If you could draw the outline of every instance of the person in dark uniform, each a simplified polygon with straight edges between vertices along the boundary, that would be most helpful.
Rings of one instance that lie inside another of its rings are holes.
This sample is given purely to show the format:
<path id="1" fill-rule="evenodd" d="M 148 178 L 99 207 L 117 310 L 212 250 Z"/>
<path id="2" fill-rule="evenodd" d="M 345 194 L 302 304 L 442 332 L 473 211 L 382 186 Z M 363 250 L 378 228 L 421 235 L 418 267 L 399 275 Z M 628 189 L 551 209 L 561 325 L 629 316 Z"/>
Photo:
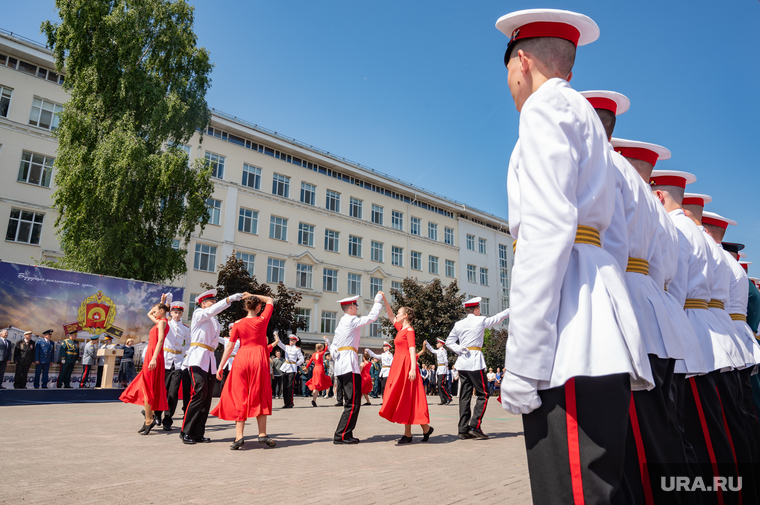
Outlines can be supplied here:
<path id="1" fill-rule="evenodd" d="M 83 370 L 79 388 L 87 388 L 91 387 L 87 383 L 93 365 L 97 365 L 97 341 L 99 337 L 96 335 L 91 335 L 90 340 L 85 346 L 83 351 L 82 360 Z"/>
<path id="2" fill-rule="evenodd" d="M 72 388 L 70 382 L 72 373 L 79 354 L 78 344 L 74 339 L 76 332 L 71 332 L 61 344 L 60 358 L 61 360 L 61 370 L 60 370 L 57 382 L 57 388 Z"/>
<path id="3" fill-rule="evenodd" d="M 6 389 L 3 385 L 5 372 L 8 361 L 11 359 L 11 355 L 12 343 L 8 339 L 8 331 L 4 329 L 5 330 L 0 331 L 0 389 Z"/>
<path id="4" fill-rule="evenodd" d="M 118 379 L 121 387 L 125 388 L 130 384 L 137 374 L 134 363 L 134 358 L 135 350 L 133 346 L 134 341 L 130 338 L 126 342 L 125 346 L 122 347 L 123 353 L 119 366 Z"/>
<path id="5" fill-rule="evenodd" d="M 14 352 L 14 359 L 16 366 L 16 371 L 14 381 L 14 389 L 26 389 L 27 380 L 29 369 L 35 358 L 35 342 L 31 340 L 32 332 L 28 331 L 24 333 L 24 338 L 16 344 Z"/>
<path id="6" fill-rule="evenodd" d="M 49 339 L 54 330 L 50 329 L 43 332 L 43 339 L 39 339 L 36 343 L 35 348 L 35 362 L 34 389 L 40 388 L 40 378 L 41 376 L 42 388 L 47 388 L 49 380 L 49 369 L 52 362 L 55 351 L 55 344 Z"/>

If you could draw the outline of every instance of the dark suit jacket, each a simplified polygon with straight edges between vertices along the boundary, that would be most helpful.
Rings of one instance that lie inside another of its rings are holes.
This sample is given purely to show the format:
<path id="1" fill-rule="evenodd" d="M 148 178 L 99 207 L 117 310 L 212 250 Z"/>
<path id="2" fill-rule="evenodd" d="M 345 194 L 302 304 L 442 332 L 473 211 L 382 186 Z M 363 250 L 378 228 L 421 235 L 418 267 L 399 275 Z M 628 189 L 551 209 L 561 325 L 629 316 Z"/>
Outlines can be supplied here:
<path id="1" fill-rule="evenodd" d="M 35 358 L 35 343 L 32 339 L 27 343 L 24 338 L 16 343 L 14 353 L 14 361 L 18 364 L 30 364 L 34 362 Z"/>
<path id="2" fill-rule="evenodd" d="M 0 338 L 0 361 L 6 361 L 10 360 L 11 356 L 12 343 L 7 338 L 5 339 Z"/>

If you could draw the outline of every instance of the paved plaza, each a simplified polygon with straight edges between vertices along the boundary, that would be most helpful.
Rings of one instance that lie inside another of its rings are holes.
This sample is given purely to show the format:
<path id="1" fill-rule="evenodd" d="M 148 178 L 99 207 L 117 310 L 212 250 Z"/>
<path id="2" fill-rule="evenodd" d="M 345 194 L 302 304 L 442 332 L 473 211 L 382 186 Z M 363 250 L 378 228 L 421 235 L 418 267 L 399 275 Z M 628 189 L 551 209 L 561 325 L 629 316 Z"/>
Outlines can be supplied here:
<path id="1" fill-rule="evenodd" d="M 209 418 L 207 433 L 213 443 L 187 446 L 180 442 L 177 429 L 168 433 L 159 429 L 146 436 L 136 434 L 142 421 L 139 406 L 116 403 L 43 405 L 0 407 L 0 423 L 5 434 L 0 455 L 3 464 L 0 503 L 19 504 L 189 503 L 198 505 L 243 503 L 368 504 L 423 503 L 448 504 L 491 503 L 526 504 L 531 502 L 521 418 L 508 414 L 492 398 L 484 420 L 484 429 L 492 438 L 486 441 L 457 439 L 457 401 L 448 406 L 437 406 L 438 397 L 428 397 L 434 434 L 428 443 L 421 443 L 421 428 L 414 427 L 415 442 L 402 447 L 395 444 L 404 429 L 379 417 L 379 399 L 371 406 L 362 407 L 355 434 L 362 442 L 355 446 L 336 446 L 331 439 L 342 409 L 332 406 L 335 399 L 320 399 L 320 408 L 311 407 L 309 399 L 296 397 L 294 409 L 281 410 L 282 400 L 274 400 L 275 411 L 269 419 L 268 432 L 278 443 L 274 449 L 256 443 L 255 420 L 246 424 L 246 445 L 239 451 L 228 450 L 234 438 L 234 423 Z"/>

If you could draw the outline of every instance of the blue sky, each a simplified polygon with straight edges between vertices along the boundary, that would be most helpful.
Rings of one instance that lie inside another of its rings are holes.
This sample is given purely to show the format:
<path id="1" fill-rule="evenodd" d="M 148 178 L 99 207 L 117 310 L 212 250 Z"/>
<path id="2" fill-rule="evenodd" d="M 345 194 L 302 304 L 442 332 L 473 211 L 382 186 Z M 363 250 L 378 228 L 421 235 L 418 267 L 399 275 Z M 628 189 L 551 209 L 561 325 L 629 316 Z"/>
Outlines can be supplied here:
<path id="1" fill-rule="evenodd" d="M 506 167 L 517 136 L 518 116 L 506 85 L 507 74 L 502 62 L 506 39 L 493 25 L 502 14 L 525 8 L 549 7 L 573 10 L 591 16 L 601 28 L 600 40 L 579 49 L 572 84 L 577 89 L 611 89 L 625 94 L 632 100 L 631 111 L 619 117 L 615 136 L 663 144 L 673 152 L 673 158 L 657 168 L 690 171 L 698 176 L 690 191 L 710 194 L 715 201 L 706 208 L 737 220 L 740 226 L 730 228 L 725 239 L 746 243 L 749 259 L 758 262 L 749 273 L 760 277 L 760 219 L 756 211 L 760 104 L 758 85 L 760 81 L 760 1 L 742 0 L 721 4 L 704 1 L 495 1 L 288 1 L 196 0 L 196 34 L 216 65 L 208 101 L 211 106 L 496 215 L 507 217 Z M 1 27 L 41 41 L 40 21 L 55 18 L 53 0 L 28 0 L 4 5 Z"/>

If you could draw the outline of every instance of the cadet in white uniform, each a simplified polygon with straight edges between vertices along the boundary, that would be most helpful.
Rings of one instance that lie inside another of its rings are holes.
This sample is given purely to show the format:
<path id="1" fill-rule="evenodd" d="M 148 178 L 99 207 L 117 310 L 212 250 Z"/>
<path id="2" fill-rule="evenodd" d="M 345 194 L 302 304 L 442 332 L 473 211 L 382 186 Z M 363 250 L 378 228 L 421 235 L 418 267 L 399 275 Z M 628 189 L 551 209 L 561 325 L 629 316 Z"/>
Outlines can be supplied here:
<path id="1" fill-rule="evenodd" d="M 359 296 L 350 297 L 338 301 L 344 313 L 337 326 L 332 344 L 326 336 L 324 339 L 332 357 L 335 369 L 334 375 L 337 380 L 336 387 L 343 387 L 345 403 L 344 409 L 334 435 L 334 444 L 356 444 L 360 441 L 353 436 L 361 404 L 361 382 L 360 367 L 357 354 L 361 335 L 361 328 L 377 320 L 382 307 L 381 302 L 385 296 L 380 290 L 375 297 L 373 307 L 367 316 L 357 317 Z"/>
<path id="2" fill-rule="evenodd" d="M 293 386 L 296 374 L 299 370 L 300 365 L 304 362 L 304 356 L 301 350 L 296 344 L 300 338 L 292 333 L 289 337 L 289 345 L 286 345 L 279 341 L 276 344 L 285 352 L 283 357 L 284 361 L 280 368 L 283 375 L 283 386 L 284 392 L 283 396 L 284 404 L 283 408 L 293 408 Z"/>
<path id="3" fill-rule="evenodd" d="M 511 309 L 501 399 L 505 409 L 516 414 L 522 413 L 533 501 L 542 504 L 566 503 L 571 498 L 597 503 L 609 502 L 621 484 L 631 388 L 652 389 L 654 381 L 621 269 L 602 245 L 601 237 L 609 227 L 615 204 L 615 176 L 606 134 L 591 104 L 569 85 L 577 46 L 596 41 L 600 32 L 593 20 L 580 14 L 550 9 L 531 9 L 500 17 L 496 27 L 510 38 L 505 57 L 510 91 L 519 114 L 519 139 L 511 155 L 508 176 L 508 198 L 511 233 L 517 240 L 512 282 Z"/>
<path id="4" fill-rule="evenodd" d="M 370 349 L 364 349 L 373 358 L 381 360 L 381 369 L 379 374 L 380 386 L 380 396 L 383 397 L 385 386 L 393 360 L 393 353 L 390 352 L 391 346 L 387 341 L 383 341 L 383 354 L 378 355 Z"/>
<path id="5" fill-rule="evenodd" d="M 185 351 L 191 340 L 190 329 L 182 321 L 182 317 L 187 307 L 185 303 L 178 301 L 174 302 L 167 299 L 170 310 L 171 318 L 168 322 L 166 335 L 163 344 L 163 350 L 165 366 L 165 384 L 169 409 L 163 413 L 163 421 L 158 422 L 163 426 L 163 431 L 171 431 L 173 423 L 173 417 L 178 403 L 180 386 L 182 381 L 182 364 Z"/>
<path id="6" fill-rule="evenodd" d="M 436 356 L 437 367 L 436 372 L 440 401 L 439 405 L 443 405 L 451 403 L 452 399 L 448 389 L 448 353 L 444 346 L 445 346 L 446 342 L 438 337 L 436 348 L 434 348 L 425 340 L 425 344 L 428 350 Z"/>
<path id="7" fill-rule="evenodd" d="M 460 439 L 486 439 L 490 438 L 482 431 L 482 420 L 488 403 L 488 389 L 485 369 L 486 365 L 483 357 L 482 350 L 485 329 L 496 326 L 509 316 L 509 308 L 491 317 L 482 316 L 480 312 L 480 305 L 481 297 L 475 297 L 463 303 L 468 316 L 455 324 L 444 344 L 459 356 L 454 364 L 459 374 L 459 414 L 458 435 Z M 469 408 L 474 390 L 477 400 L 473 411 Z"/>
<path id="8" fill-rule="evenodd" d="M 216 378 L 217 367 L 214 353 L 219 343 L 221 326 L 215 316 L 230 306 L 231 302 L 240 300 L 250 297 L 250 293 L 240 293 L 231 295 L 220 301 L 216 301 L 217 289 L 211 289 L 199 295 L 195 301 L 200 307 L 196 308 L 192 316 L 191 329 L 191 343 L 182 365 L 183 369 L 189 370 L 191 383 L 191 397 L 186 410 L 180 435 L 184 443 L 189 444 L 200 442 L 210 442 L 209 438 L 204 437 L 206 423 L 210 409 Z"/>

